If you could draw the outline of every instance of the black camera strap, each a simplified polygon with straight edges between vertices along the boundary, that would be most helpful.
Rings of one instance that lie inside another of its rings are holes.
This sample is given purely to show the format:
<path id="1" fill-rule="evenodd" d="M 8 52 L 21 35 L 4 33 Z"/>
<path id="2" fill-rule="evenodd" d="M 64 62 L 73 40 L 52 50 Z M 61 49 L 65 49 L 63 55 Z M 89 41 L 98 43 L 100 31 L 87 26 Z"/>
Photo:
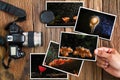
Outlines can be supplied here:
<path id="1" fill-rule="evenodd" d="M 17 16 L 19 18 L 15 21 L 24 21 L 26 18 L 26 12 L 22 9 L 16 7 L 12 5 L 2 1 L 0 1 L 0 10 L 4 11 L 13 15 Z"/>
<path id="2" fill-rule="evenodd" d="M 18 22 L 26 20 L 26 12 L 22 9 L 16 7 L 12 5 L 2 1 L 0 1 L 0 10 L 4 11 L 10 14 L 14 15 L 18 17 L 13 23 L 16 22 Z M 11 61 L 12 59 L 9 55 L 7 66 L 4 62 L 5 56 L 2 60 L 2 63 L 5 69 L 8 69 Z"/>
<path id="3" fill-rule="evenodd" d="M 7 68 L 8 70 L 11 60 L 12 62 L 12 58 L 10 57 L 8 57 L 8 62 L 7 66 L 4 62 L 5 57 L 4 56 L 2 60 L 2 64 L 6 70 Z"/>

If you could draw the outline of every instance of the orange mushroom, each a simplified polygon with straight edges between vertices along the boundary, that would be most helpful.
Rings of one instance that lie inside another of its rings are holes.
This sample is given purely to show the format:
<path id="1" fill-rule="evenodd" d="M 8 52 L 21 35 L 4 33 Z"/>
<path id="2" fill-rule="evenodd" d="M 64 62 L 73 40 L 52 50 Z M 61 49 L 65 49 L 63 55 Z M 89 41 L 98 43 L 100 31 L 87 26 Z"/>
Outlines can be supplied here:
<path id="1" fill-rule="evenodd" d="M 65 23 L 69 23 L 67 22 L 71 19 L 68 17 L 63 17 L 62 19 Z"/>

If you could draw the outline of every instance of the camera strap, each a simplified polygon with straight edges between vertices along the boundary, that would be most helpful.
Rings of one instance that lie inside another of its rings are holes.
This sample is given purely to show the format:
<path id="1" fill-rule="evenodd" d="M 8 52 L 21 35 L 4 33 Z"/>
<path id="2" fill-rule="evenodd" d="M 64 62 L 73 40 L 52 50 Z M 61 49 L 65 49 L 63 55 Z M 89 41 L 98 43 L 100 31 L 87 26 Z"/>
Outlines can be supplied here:
<path id="1" fill-rule="evenodd" d="M 5 57 L 4 56 L 2 60 L 2 64 L 6 70 L 7 68 L 8 70 L 11 60 L 12 62 L 12 58 L 10 57 L 8 57 L 8 62 L 7 66 L 4 62 Z"/>
<path id="2" fill-rule="evenodd" d="M 18 17 L 13 23 L 16 22 L 20 22 L 26 20 L 26 12 L 22 9 L 16 7 L 12 5 L 2 1 L 0 1 L 0 10 L 4 11 L 10 14 L 14 15 Z M 11 60 L 13 59 L 9 56 L 7 65 L 4 63 L 5 55 L 2 60 L 2 64 L 6 70 L 7 68 L 8 70 Z"/>
<path id="3" fill-rule="evenodd" d="M 18 17 L 17 20 L 14 21 L 22 21 L 26 20 L 26 12 L 22 9 L 16 7 L 12 5 L 2 1 L 0 1 L 0 10 L 4 11 L 13 15 L 17 16 Z"/>

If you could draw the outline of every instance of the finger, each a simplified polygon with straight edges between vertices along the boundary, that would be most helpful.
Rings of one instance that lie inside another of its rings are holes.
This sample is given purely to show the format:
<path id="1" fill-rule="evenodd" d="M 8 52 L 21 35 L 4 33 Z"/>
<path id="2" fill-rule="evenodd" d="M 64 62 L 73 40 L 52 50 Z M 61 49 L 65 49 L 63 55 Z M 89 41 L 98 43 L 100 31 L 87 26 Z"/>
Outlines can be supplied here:
<path id="1" fill-rule="evenodd" d="M 107 53 L 113 52 L 111 51 L 114 49 L 105 47 L 99 47 L 101 48 L 97 48 L 97 50 L 101 50 L 106 52 Z"/>
<path id="2" fill-rule="evenodd" d="M 108 60 L 106 58 L 97 56 L 97 59 L 100 59 L 101 61 L 101 59 L 105 61 Z"/>
<path id="3" fill-rule="evenodd" d="M 94 51 L 94 54 L 100 57 L 109 58 L 110 56 L 111 55 L 107 53 L 103 50 L 97 49 Z"/>
<path id="4" fill-rule="evenodd" d="M 97 62 L 97 66 L 98 66 L 104 69 L 108 68 L 108 65 L 99 63 L 100 62 Z"/>
<path id="5" fill-rule="evenodd" d="M 97 57 L 97 65 L 98 65 L 103 68 L 107 68 L 109 65 L 109 64 L 106 60 L 105 58 Z"/>
<path id="6" fill-rule="evenodd" d="M 97 64 L 104 66 L 105 68 L 109 66 L 109 63 L 104 61 L 105 62 L 98 62 L 97 60 Z"/>
<path id="7" fill-rule="evenodd" d="M 110 54 L 111 54 L 112 50 L 110 49 L 106 52 Z"/>
<path id="8" fill-rule="evenodd" d="M 104 48 L 103 51 L 105 51 L 105 52 L 110 54 L 114 52 L 115 50 L 113 48 L 109 48 L 107 52 L 106 51 Z"/>
<path id="9" fill-rule="evenodd" d="M 103 51 L 107 52 L 111 49 L 113 48 L 101 47 L 97 49 L 100 50 L 105 50 Z"/>
<path id="10" fill-rule="evenodd" d="M 117 50 L 113 49 L 110 49 L 111 53 L 113 54 L 118 53 Z"/>
<path id="11" fill-rule="evenodd" d="M 100 64 L 104 64 L 108 63 L 108 60 L 104 59 L 106 58 L 98 57 L 97 55 L 97 62 L 102 63 Z"/>

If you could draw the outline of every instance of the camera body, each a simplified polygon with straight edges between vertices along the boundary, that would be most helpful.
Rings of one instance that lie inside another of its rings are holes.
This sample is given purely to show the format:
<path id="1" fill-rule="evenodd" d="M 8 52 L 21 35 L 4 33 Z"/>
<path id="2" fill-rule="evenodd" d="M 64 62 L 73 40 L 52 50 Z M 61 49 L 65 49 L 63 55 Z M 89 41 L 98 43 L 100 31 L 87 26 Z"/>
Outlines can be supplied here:
<path id="1" fill-rule="evenodd" d="M 9 46 L 10 55 L 9 53 L 10 57 L 11 57 L 15 59 L 17 59 L 22 57 L 26 54 L 20 49 L 24 46 L 30 47 L 41 46 L 41 36 L 42 36 L 41 32 L 35 32 L 31 31 L 27 32 L 23 32 L 23 30 L 19 27 L 21 26 L 19 26 L 15 23 L 10 24 L 7 28 L 7 29 L 9 32 L 8 36 L 7 34 L 6 36 L 6 40 Z"/>

